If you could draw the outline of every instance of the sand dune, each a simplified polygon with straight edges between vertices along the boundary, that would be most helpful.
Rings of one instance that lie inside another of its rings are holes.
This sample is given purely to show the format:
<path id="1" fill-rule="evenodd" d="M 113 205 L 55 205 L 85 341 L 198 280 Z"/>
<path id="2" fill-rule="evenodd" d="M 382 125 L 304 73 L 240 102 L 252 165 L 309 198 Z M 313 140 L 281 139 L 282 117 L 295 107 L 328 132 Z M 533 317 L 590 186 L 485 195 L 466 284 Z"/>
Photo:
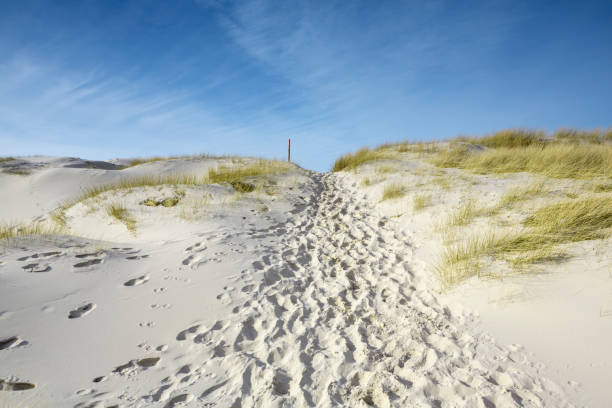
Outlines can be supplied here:
<path id="1" fill-rule="evenodd" d="M 23 401 L 32 406 L 121 407 L 274 407 L 346 406 L 357 407 L 575 407 L 573 384 L 549 381 L 545 368 L 519 344 L 503 344 L 481 329 L 478 318 L 467 309 L 453 306 L 434 286 L 431 278 L 420 265 L 422 252 L 394 217 L 385 216 L 355 186 L 353 176 L 315 173 L 297 169 L 273 177 L 275 195 L 249 193 L 234 199 L 231 186 L 217 185 L 184 189 L 184 196 L 175 207 L 139 205 L 155 190 L 147 187 L 100 197 L 101 207 L 120 197 L 136 220 L 135 234 L 100 210 L 88 212 L 84 204 L 67 212 L 70 235 L 17 241 L 2 250 L 0 269 L 0 394 L 10 401 Z M 117 180 L 124 170 L 68 168 L 46 164 L 28 176 L 0 175 L 3 192 L 15 188 L 15 198 L 3 203 L 3 219 L 45 218 L 46 213 L 86 185 Z M 202 171 L 225 159 L 206 159 L 151 163 L 131 169 L 132 174 Z M 199 193 L 212 195 L 205 212 L 188 219 L 180 217 L 182 207 Z M 32 188 L 45 204 L 17 206 L 18 200 L 27 201 Z M 166 187 L 157 190 L 156 201 L 167 193 Z"/>

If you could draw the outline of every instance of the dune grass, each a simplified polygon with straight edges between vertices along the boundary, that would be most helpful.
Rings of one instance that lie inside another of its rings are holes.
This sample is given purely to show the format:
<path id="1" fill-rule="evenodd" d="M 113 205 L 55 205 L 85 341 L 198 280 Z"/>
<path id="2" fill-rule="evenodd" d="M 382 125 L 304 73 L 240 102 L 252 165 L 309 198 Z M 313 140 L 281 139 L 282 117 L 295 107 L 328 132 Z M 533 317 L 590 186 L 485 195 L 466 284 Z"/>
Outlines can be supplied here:
<path id="1" fill-rule="evenodd" d="M 432 205 L 432 199 L 431 195 L 427 194 L 421 194 L 423 195 L 418 195 L 413 198 L 413 210 L 416 212 L 422 211 L 424 209 Z"/>
<path id="2" fill-rule="evenodd" d="M 582 241 L 608 238 L 612 233 L 612 196 L 593 196 L 572 200 L 566 200 L 539 208 L 530 216 L 525 219 L 521 230 L 503 234 L 490 232 L 471 237 L 448 247 L 442 256 L 441 264 L 437 268 L 440 280 L 445 288 L 452 287 L 466 278 L 480 274 L 482 267 L 482 258 L 487 256 L 495 260 L 505 261 L 515 268 L 523 265 L 556 260 L 566 257 L 559 249 L 559 245 Z"/>
<path id="3" fill-rule="evenodd" d="M 463 142 L 485 146 L 491 148 L 517 148 L 535 145 L 542 146 L 546 141 L 546 133 L 542 131 L 523 129 L 506 129 L 479 138 L 471 137 L 458 137 L 457 140 Z"/>
<path id="4" fill-rule="evenodd" d="M 164 185 L 177 186 L 181 185 L 194 186 L 223 183 L 234 183 L 234 188 L 239 185 L 237 183 L 244 179 L 285 172 L 293 168 L 295 165 L 282 161 L 266 160 L 260 159 L 244 165 L 240 165 L 232 167 L 224 166 L 209 169 L 208 173 L 202 176 L 194 175 L 184 175 L 180 174 L 159 176 L 153 175 L 123 179 L 118 182 L 91 187 L 86 189 L 77 197 L 64 203 L 62 207 L 65 211 L 78 203 L 98 196 L 109 191 L 123 190 L 141 187 L 152 187 Z"/>
<path id="5" fill-rule="evenodd" d="M 381 201 L 400 198 L 406 194 L 407 190 L 406 186 L 400 183 L 390 183 L 384 187 L 383 193 Z"/>
<path id="6" fill-rule="evenodd" d="M 337 159 L 333 166 L 332 171 L 335 172 L 346 170 L 353 170 L 365 163 L 373 161 L 392 157 L 393 155 L 381 148 L 374 150 L 367 148 L 363 148 L 352 154 L 347 154 Z"/>
<path id="7" fill-rule="evenodd" d="M 463 226 L 469 224 L 476 215 L 477 211 L 476 205 L 474 200 L 466 200 L 463 204 L 456 208 L 454 212 L 450 214 L 445 225 L 453 227 L 458 226 Z"/>
<path id="8" fill-rule="evenodd" d="M 496 213 L 505 208 L 510 208 L 520 202 L 528 200 L 546 191 L 545 185 L 543 181 L 538 181 L 524 187 L 515 187 L 508 190 L 501 198 L 498 204 L 492 209 L 492 213 Z"/>
<path id="9" fill-rule="evenodd" d="M 18 223 L 8 224 L 0 224 L 0 241 L 7 242 L 16 239 L 30 239 L 47 236 L 60 234 L 63 230 L 61 228 L 55 225 L 51 226 L 45 223 Z"/>
<path id="10" fill-rule="evenodd" d="M 114 203 L 107 206 L 107 214 L 113 218 L 124 224 L 131 233 L 135 234 L 136 230 L 136 223 L 135 219 L 131 215 L 130 213 L 122 204 Z"/>
<path id="11" fill-rule="evenodd" d="M 434 164 L 440 167 L 456 167 L 479 173 L 499 173 L 528 172 L 537 173 L 556 178 L 566 178 L 585 179 L 597 177 L 610 177 L 612 173 L 612 145 L 607 144 L 603 145 L 584 144 L 580 145 L 551 144 L 540 146 L 531 145 L 526 147 L 516 148 L 503 147 L 481 151 L 471 149 L 466 146 L 453 145 L 437 153 L 431 160 Z"/>
<path id="12" fill-rule="evenodd" d="M 127 168 L 137 166 L 143 164 L 161 161 L 165 161 L 181 159 L 186 159 L 209 158 L 215 158 L 228 157 L 226 156 L 215 156 L 205 153 L 200 154 L 192 155 L 183 155 L 161 156 L 157 156 L 137 158 L 131 160 L 124 168 Z"/>
<path id="13" fill-rule="evenodd" d="M 0 163 L 16 160 L 12 157 L 0 157 Z"/>

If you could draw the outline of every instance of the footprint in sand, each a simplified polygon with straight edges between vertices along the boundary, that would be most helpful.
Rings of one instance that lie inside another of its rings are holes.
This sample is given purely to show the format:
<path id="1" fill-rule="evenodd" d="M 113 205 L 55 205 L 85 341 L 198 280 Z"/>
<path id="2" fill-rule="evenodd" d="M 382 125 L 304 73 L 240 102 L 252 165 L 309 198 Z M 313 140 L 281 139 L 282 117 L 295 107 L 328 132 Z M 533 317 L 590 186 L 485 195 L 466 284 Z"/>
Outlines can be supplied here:
<path id="1" fill-rule="evenodd" d="M 150 255 L 146 254 L 148 255 L 135 255 L 126 257 L 126 259 L 131 260 L 136 260 L 148 258 Z"/>
<path id="2" fill-rule="evenodd" d="M 93 311 L 96 307 L 97 305 L 94 303 L 89 303 L 85 305 L 71 311 L 70 312 L 68 318 L 71 319 L 79 318 L 88 314 Z"/>
<path id="3" fill-rule="evenodd" d="M 73 267 L 78 268 L 82 268 L 98 264 L 102 263 L 103 260 L 99 258 L 95 258 L 97 259 L 92 259 L 87 261 L 81 262 L 78 263 L 73 265 Z"/>
<path id="4" fill-rule="evenodd" d="M 195 397 L 191 394 L 187 393 L 183 394 L 182 394 L 172 397 L 172 398 L 165 407 L 166 408 L 172 408 L 177 407 L 181 405 L 186 404 L 194 400 Z"/>
<path id="5" fill-rule="evenodd" d="M 28 343 L 29 342 L 23 340 L 17 336 L 11 336 L 11 337 L 0 339 L 0 350 L 6 350 L 15 348 L 27 345 Z"/>
<path id="6" fill-rule="evenodd" d="M 168 304 L 154 304 L 150 305 L 151 309 L 170 309 L 172 308 L 172 304 L 166 303 Z"/>
<path id="7" fill-rule="evenodd" d="M 140 322 L 139 325 L 141 327 L 146 327 L 150 328 L 155 326 L 155 322 L 151 321 L 147 321 L 149 322 Z"/>
<path id="8" fill-rule="evenodd" d="M 152 291 L 157 294 L 158 294 L 166 292 L 167 289 L 165 287 L 159 287 L 161 288 L 156 288 Z"/>
<path id="9" fill-rule="evenodd" d="M 25 261 L 31 259 L 39 259 L 37 258 L 46 259 L 58 256 L 64 253 L 57 251 L 51 251 L 53 252 L 40 253 L 36 253 L 32 255 L 22 257 L 17 259 L 19 261 Z"/>
<path id="10" fill-rule="evenodd" d="M 124 283 L 124 286 L 137 286 L 146 283 L 149 279 L 150 278 L 149 275 L 142 275 L 141 277 L 135 278 L 129 280 Z"/>
<path id="11" fill-rule="evenodd" d="M 147 358 L 130 360 L 128 363 L 118 366 L 112 372 L 121 375 L 127 375 L 135 372 L 141 370 L 139 369 L 145 370 L 149 368 L 153 367 L 157 365 L 161 359 L 160 357 L 149 357 Z"/>
<path id="12" fill-rule="evenodd" d="M 202 242 L 199 242 L 187 248 L 186 247 L 185 252 L 194 251 L 199 252 L 203 251 L 207 249 L 207 247 L 202 245 Z"/>
<path id="13" fill-rule="evenodd" d="M 0 379 L 0 391 L 23 391 L 35 388 L 35 385 L 31 383 L 23 382 L 17 382 L 7 381 Z"/>
<path id="14" fill-rule="evenodd" d="M 31 263 L 33 264 L 29 264 L 22 266 L 22 269 L 32 273 L 38 273 L 47 272 L 51 270 L 52 269 L 50 265 L 46 264 L 45 264 Z"/>
<path id="15" fill-rule="evenodd" d="M 79 254 L 75 255 L 75 257 L 80 259 L 94 257 L 100 256 L 105 254 L 105 252 L 103 251 L 99 251 L 91 253 L 87 253 Z"/>

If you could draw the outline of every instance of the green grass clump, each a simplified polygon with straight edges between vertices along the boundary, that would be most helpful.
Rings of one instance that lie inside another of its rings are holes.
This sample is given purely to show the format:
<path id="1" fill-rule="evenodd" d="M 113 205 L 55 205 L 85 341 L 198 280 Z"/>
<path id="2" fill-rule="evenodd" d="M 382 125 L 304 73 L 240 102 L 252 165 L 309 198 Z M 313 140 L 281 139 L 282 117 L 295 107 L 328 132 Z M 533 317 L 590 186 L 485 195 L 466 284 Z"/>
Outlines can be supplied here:
<path id="1" fill-rule="evenodd" d="M 381 159 L 392 157 L 390 153 L 381 147 L 381 148 L 374 150 L 367 148 L 360 149 L 355 154 L 347 154 L 337 159 L 334 164 L 332 170 L 334 172 L 345 170 L 352 170 L 365 163 Z"/>
<path id="2" fill-rule="evenodd" d="M 485 233 L 480 236 L 470 238 L 449 247 L 442 256 L 441 266 L 437 268 L 443 286 L 450 287 L 464 279 L 476 275 L 480 276 L 482 258 L 487 256 L 495 260 L 503 260 L 515 267 L 536 263 L 563 259 L 568 257 L 557 248 L 561 244 L 598 239 L 607 239 L 612 233 L 612 196 L 594 196 L 580 199 L 563 201 L 540 208 L 524 221 L 524 227 L 521 231 L 504 234 Z"/>
<path id="3" fill-rule="evenodd" d="M 477 213 L 477 209 L 474 200 L 467 200 L 454 211 L 449 217 L 446 224 L 449 226 L 461 226 L 469 224 L 474 217 L 475 217 Z"/>
<path id="4" fill-rule="evenodd" d="M 548 240 L 558 243 L 574 242 L 588 240 L 604 238 L 610 235 L 610 228 L 612 228 L 612 196 L 601 196 L 599 197 L 589 197 L 581 199 L 565 201 L 543 207 L 539 209 L 531 216 L 525 220 L 525 225 L 534 229 L 540 234 L 546 235 Z"/>
<path id="5" fill-rule="evenodd" d="M 501 148 L 478 151 L 470 149 L 466 146 L 452 146 L 433 157 L 432 162 L 436 165 L 442 167 L 456 167 L 480 173 L 501 173 L 524 172 L 538 173 L 557 178 L 569 178 L 584 179 L 605 176 L 609 177 L 612 173 L 612 145 L 594 145 L 590 144 L 576 145 L 551 144 L 543 146 L 529 146 L 522 148 Z"/>
<path id="6" fill-rule="evenodd" d="M 63 205 L 64 211 L 82 201 L 94 198 L 105 192 L 143 187 L 152 187 L 164 185 L 174 186 L 185 185 L 195 186 L 219 183 L 233 183 L 249 177 L 255 177 L 285 172 L 295 167 L 294 165 L 282 161 L 264 160 L 258 160 L 248 164 L 231 167 L 223 166 L 209 169 L 208 174 L 203 176 L 189 175 L 183 175 L 147 176 L 123 179 L 116 183 L 100 185 L 85 189 L 82 194 L 74 199 L 67 202 Z"/>
<path id="7" fill-rule="evenodd" d="M 283 161 L 260 160 L 247 165 L 230 167 L 224 166 L 209 169 L 205 184 L 224 183 L 230 183 L 250 178 L 285 172 L 295 167 L 294 165 Z"/>
<path id="8" fill-rule="evenodd" d="M 543 182 L 536 182 L 524 187 L 518 187 L 509 189 L 501 198 L 499 202 L 496 206 L 491 212 L 495 213 L 504 208 L 509 208 L 520 202 L 525 201 L 545 191 L 545 186 Z"/>
<path id="9" fill-rule="evenodd" d="M 16 160 L 12 157 L 0 157 L 0 163 Z"/>
<path id="10" fill-rule="evenodd" d="M 26 176 L 31 174 L 31 171 L 26 169 L 12 168 L 7 168 L 3 169 L 3 172 L 7 174 L 22 176 Z"/>
<path id="11" fill-rule="evenodd" d="M 107 209 L 107 214 L 110 216 L 123 223 L 130 232 L 135 233 L 136 229 L 136 222 L 127 209 L 123 205 L 115 203 L 108 206 Z"/>
<path id="12" fill-rule="evenodd" d="M 61 233 L 62 229 L 57 226 L 53 226 L 43 223 L 30 223 L 28 224 L 0 224 L 0 241 L 4 241 L 7 242 L 14 239 L 23 238 L 27 239 L 52 235 L 56 235 Z"/>
<path id="13" fill-rule="evenodd" d="M 612 142 L 612 128 L 604 130 L 597 129 L 593 130 L 560 129 L 553 133 L 552 137 L 553 141 L 576 144 L 585 143 L 599 144 L 608 142 Z"/>
<path id="14" fill-rule="evenodd" d="M 432 199 L 431 195 L 425 194 L 423 195 L 418 195 L 413 198 L 413 210 L 416 212 L 420 211 L 427 207 L 432 205 Z"/>
<path id="15" fill-rule="evenodd" d="M 399 198 L 405 195 L 407 191 L 406 186 L 402 184 L 398 183 L 391 183 L 386 185 L 383 191 L 382 201 Z"/>
<path id="16" fill-rule="evenodd" d="M 510 148 L 525 147 L 535 145 L 542 146 L 545 142 L 546 136 L 546 132 L 526 129 L 506 129 L 495 133 L 478 138 L 468 137 L 459 137 L 458 140 L 469 143 L 476 144 L 492 148 Z"/>
<path id="17" fill-rule="evenodd" d="M 148 163 L 168 160 L 171 158 L 169 157 L 161 157 L 157 156 L 155 157 L 143 158 L 139 158 L 131 160 L 129 164 L 125 167 L 132 167 L 143 164 Z"/>

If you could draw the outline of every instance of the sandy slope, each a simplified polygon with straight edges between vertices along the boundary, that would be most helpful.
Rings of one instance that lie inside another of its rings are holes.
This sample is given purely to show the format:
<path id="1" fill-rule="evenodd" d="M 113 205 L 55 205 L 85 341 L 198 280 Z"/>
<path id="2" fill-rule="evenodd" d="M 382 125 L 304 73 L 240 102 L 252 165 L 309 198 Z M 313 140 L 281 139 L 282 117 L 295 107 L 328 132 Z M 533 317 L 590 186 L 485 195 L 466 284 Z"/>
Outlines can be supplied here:
<path id="1" fill-rule="evenodd" d="M 366 199 L 348 186 L 353 182 L 345 176 L 302 172 L 303 181 L 296 192 L 286 187 L 284 196 L 263 216 L 252 211 L 256 203 L 248 200 L 202 218 L 193 225 L 170 229 L 168 238 L 106 242 L 64 237 L 48 243 L 26 242 L 6 250 L 0 259 L 0 378 L 13 389 L 35 384 L 33 390 L 0 392 L 7 399 L 29 401 L 34 406 L 110 407 L 180 406 L 259 407 L 355 406 L 400 407 L 573 407 L 564 390 L 542 376 L 542 365 L 531 361 L 519 345 L 503 345 L 478 330 L 473 314 L 449 308 L 431 288 L 431 280 L 415 264 L 414 247 L 392 219 L 381 217 Z"/>

